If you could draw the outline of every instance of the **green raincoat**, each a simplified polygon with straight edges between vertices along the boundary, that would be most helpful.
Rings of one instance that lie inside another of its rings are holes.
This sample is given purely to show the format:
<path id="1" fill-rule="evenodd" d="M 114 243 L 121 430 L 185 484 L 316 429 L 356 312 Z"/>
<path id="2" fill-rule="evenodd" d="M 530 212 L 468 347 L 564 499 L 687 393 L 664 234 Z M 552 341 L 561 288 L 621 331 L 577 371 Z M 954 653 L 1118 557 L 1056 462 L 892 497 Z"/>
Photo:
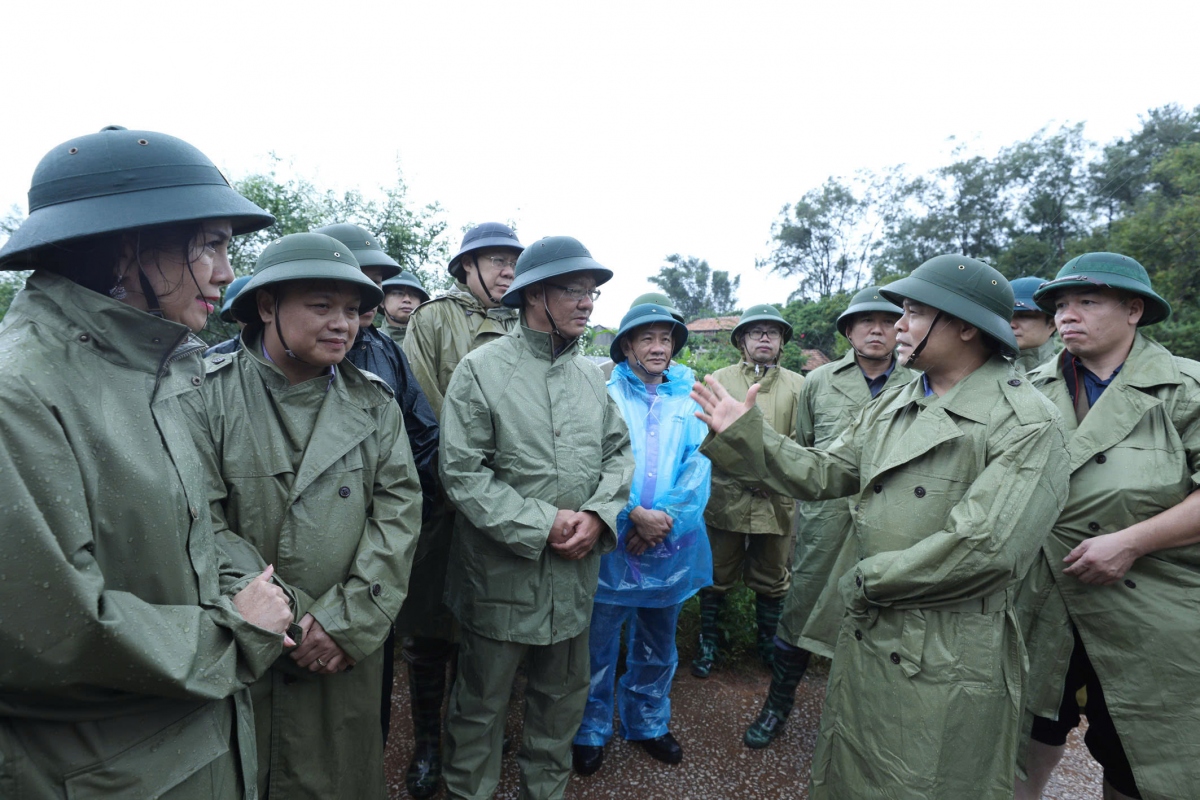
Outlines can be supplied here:
<path id="1" fill-rule="evenodd" d="M 579 354 L 576 342 L 554 357 L 550 335 L 521 326 L 513 333 L 464 357 L 451 382 L 442 419 L 440 459 L 441 478 L 448 496 L 458 509 L 446 585 L 446 602 L 464 628 L 491 639 L 543 646 L 574 638 L 589 626 L 601 555 L 615 549 L 616 517 L 626 504 L 633 473 L 632 451 L 627 429 L 615 402 L 609 396 L 599 370 Z M 581 560 L 560 559 L 546 544 L 557 509 L 595 511 L 606 527 L 593 551 Z"/>
<path id="2" fill-rule="evenodd" d="M 921 378 L 879 396 L 826 451 L 802 448 L 765 425 L 761 414 L 751 411 L 701 449 L 737 479 L 810 500 L 854 495 L 858 563 L 838 584 L 846 609 L 839 632 L 812 770 L 812 798 L 1000 798 L 1011 800 L 1026 671 L 1024 643 L 1011 604 L 1016 585 L 1030 567 L 1067 497 L 1067 458 L 1063 427 L 1056 411 L 998 354 L 942 396 L 925 396 Z"/>
<path id="3" fill-rule="evenodd" d="M 1195 797 L 1200 788 L 1200 544 L 1164 550 L 1137 559 L 1121 581 L 1108 586 L 1086 584 L 1062 573 L 1064 556 L 1087 537 L 1118 531 L 1174 507 L 1200 486 L 1200 363 L 1176 356 L 1139 333 L 1122 368 L 1080 425 L 1062 374 L 1061 360 L 1045 364 L 1029 377 L 1058 407 L 1068 427 L 1071 478 L 1068 502 L 1043 549 L 1041 611 L 1032 648 L 1036 675 L 1045 675 L 1033 704 L 1034 713 L 1053 718 L 1059 706 L 1073 640 L 1067 616 L 1075 624 L 1104 690 L 1105 700 L 1144 799 Z"/>
<path id="4" fill-rule="evenodd" d="M 204 469 L 186 428 L 186 397 L 198 395 L 204 345 L 183 326 L 159 319 L 49 273 L 35 272 L 6 313 L 0 337 L 0 472 L 4 477 L 4 529 L 0 539 L 0 769 L 0 798 L 116 797 L 228 798 L 241 779 L 248 797 L 255 797 L 253 721 L 246 685 L 262 674 L 282 651 L 282 637 L 244 621 L 228 595 L 238 577 L 221 558 L 206 509 Z"/>
<path id="5" fill-rule="evenodd" d="M 275 564 L 278 578 L 295 593 L 297 622 L 308 612 L 356 663 L 354 670 L 323 676 L 298 668 L 288 654 L 279 658 L 267 675 L 252 686 L 259 753 L 259 787 L 277 798 L 378 798 L 386 796 L 379 719 L 384 641 L 405 595 L 421 517 L 421 489 L 398 407 L 385 383 L 343 361 L 333 382 L 324 376 L 292 386 L 261 354 L 261 333 L 247 331 L 245 349 L 233 355 L 209 358 L 207 380 L 193 401 L 194 437 L 214 481 L 209 496 L 215 528 L 244 565 Z"/>
<path id="6" fill-rule="evenodd" d="M 379 326 L 382 332 L 394 341 L 397 346 L 403 347 L 408 326 L 407 324 L 403 325 L 393 325 L 382 312 L 379 316 L 383 317 L 383 321 Z"/>
<path id="7" fill-rule="evenodd" d="M 792 587 L 785 601 L 778 634 L 785 641 L 826 657 L 832 657 L 844 607 L 837 590 L 837 582 L 856 562 L 857 546 L 851 535 L 853 501 L 841 498 L 827 501 L 800 502 L 796 519 L 797 543 L 792 575 Z M 862 408 L 873 399 L 854 352 L 850 350 L 839 360 L 822 366 L 810 372 L 801 388 L 797 406 L 795 436 L 799 445 L 827 449 L 854 420 Z M 884 391 L 909 382 L 917 374 L 896 363 L 884 386 Z"/>
<path id="8" fill-rule="evenodd" d="M 710 497 L 705 516 L 706 526 L 724 531 L 752 534 L 791 535 L 795 503 L 791 497 L 775 494 L 765 498 L 754 494 L 751 487 L 743 484 L 717 468 L 714 463 Z M 744 399 L 750 387 L 757 382 L 761 385 L 756 401 L 770 427 L 790 437 L 796 429 L 796 403 L 804 378 L 796 373 L 779 367 L 764 369 L 743 362 L 720 369 L 711 374 L 736 399 Z"/>
<path id="9" fill-rule="evenodd" d="M 1063 348 L 1061 340 L 1056 336 L 1052 335 L 1044 344 L 1038 347 L 1021 350 L 1014 361 L 1022 370 L 1029 372 L 1057 355 Z"/>

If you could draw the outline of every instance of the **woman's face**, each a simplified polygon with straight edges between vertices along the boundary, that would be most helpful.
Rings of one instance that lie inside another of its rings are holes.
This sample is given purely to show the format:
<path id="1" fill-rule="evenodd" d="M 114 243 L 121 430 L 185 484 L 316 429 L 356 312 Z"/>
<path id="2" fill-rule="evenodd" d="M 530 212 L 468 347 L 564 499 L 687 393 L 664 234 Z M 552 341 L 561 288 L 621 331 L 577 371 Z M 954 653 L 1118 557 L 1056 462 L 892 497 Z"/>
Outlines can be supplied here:
<path id="1" fill-rule="evenodd" d="M 220 219 L 202 222 L 199 230 L 186 245 L 149 250 L 143 248 L 139 258 L 137 241 L 128 244 L 120 266 L 121 284 L 127 292 L 124 302 L 144 310 L 149 309 L 137 273 L 140 264 L 156 296 L 164 318 L 187 326 L 194 331 L 204 328 L 208 317 L 220 303 L 221 288 L 234 280 L 227 247 L 233 234 L 230 220 Z"/>

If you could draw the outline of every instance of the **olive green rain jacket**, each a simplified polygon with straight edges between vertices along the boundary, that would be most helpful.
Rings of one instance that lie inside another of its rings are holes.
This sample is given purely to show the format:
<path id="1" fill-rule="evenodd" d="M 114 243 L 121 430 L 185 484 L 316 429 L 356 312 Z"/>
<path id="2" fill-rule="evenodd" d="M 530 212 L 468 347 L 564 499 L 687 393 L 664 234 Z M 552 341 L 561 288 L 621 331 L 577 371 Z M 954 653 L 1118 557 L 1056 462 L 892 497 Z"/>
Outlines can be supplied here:
<path id="1" fill-rule="evenodd" d="M 1144 799 L 1197 797 L 1200 781 L 1200 544 L 1163 550 L 1138 558 L 1120 582 L 1106 586 L 1085 584 L 1063 573 L 1063 558 L 1086 538 L 1118 531 L 1172 508 L 1200 486 L 1200 363 L 1176 356 L 1139 333 L 1123 367 L 1080 425 L 1077 421 L 1059 360 L 1044 365 L 1029 377 L 1058 406 L 1068 428 L 1071 477 L 1069 500 L 1044 547 L 1045 558 L 1039 565 L 1049 579 L 1041 581 L 1040 615 L 1030 652 L 1039 681 L 1033 711 L 1052 718 L 1058 709 L 1073 641 L 1067 615 L 1076 627 L 1104 690 L 1105 700 Z"/>
<path id="2" fill-rule="evenodd" d="M 0 544 L 0 798 L 156 797 L 171 789 L 178 798 L 227 798 L 241 777 L 248 797 L 255 797 L 253 721 L 246 685 L 262 674 L 282 651 L 282 637 L 246 622 L 222 590 L 233 591 L 234 576 L 219 552 L 206 509 L 204 470 L 186 426 L 184 397 L 198 395 L 204 345 L 181 325 L 161 320 L 49 273 L 35 272 L 9 309 L 0 332 L 0 473 L 3 477 L 3 528 Z"/>
<path id="3" fill-rule="evenodd" d="M 787 535 L 792 533 L 793 518 L 796 504 L 793 497 L 775 494 L 767 497 L 756 495 L 750 488 L 714 466 L 709 501 L 705 514 L 705 525 L 726 531 L 753 534 Z M 791 437 L 795 431 L 797 401 L 804 378 L 798 374 L 780 367 L 759 368 L 743 362 L 717 370 L 712 375 L 735 398 L 743 401 L 751 385 L 759 382 L 760 388 L 756 401 L 768 424 L 777 431 Z"/>
<path id="4" fill-rule="evenodd" d="M 925 397 L 921 378 L 880 395 L 827 450 L 805 449 L 774 432 L 753 409 L 701 449 L 737 479 L 810 500 L 854 495 L 858 563 L 839 582 L 846 611 L 839 632 L 812 770 L 811 798 L 982 798 L 1011 800 L 1026 671 L 1024 642 L 1011 604 L 1015 587 L 1037 555 L 1067 496 L 1067 454 L 1062 423 L 1055 409 L 998 354 L 942 396 Z"/>
<path id="5" fill-rule="evenodd" d="M 555 357 L 550 335 L 521 326 L 514 332 L 465 356 L 450 383 L 442 417 L 440 468 L 445 491 L 458 510 L 446 583 L 446 602 L 462 626 L 484 637 L 533 645 L 547 645 L 574 638 L 589 626 L 601 555 L 616 548 L 616 518 L 627 502 L 634 466 L 629 435 L 617 405 L 608 394 L 599 370 L 579 353 L 576 341 Z M 546 543 L 558 509 L 595 511 L 606 527 L 591 553 L 579 561 L 560 558 Z"/>
<path id="6" fill-rule="evenodd" d="M 1062 351 L 1063 345 L 1060 339 L 1053 334 L 1044 344 L 1038 347 L 1021 350 L 1014 361 L 1024 372 L 1030 372 Z"/>
<path id="7" fill-rule="evenodd" d="M 384 320 L 380 326 L 381 331 L 395 342 L 397 346 L 403 347 L 408 325 L 395 325 L 388 320 L 386 316 L 380 313 Z"/>
<path id="8" fill-rule="evenodd" d="M 784 605 L 779 634 L 786 642 L 831 658 L 844 609 L 836 583 L 855 563 L 857 548 L 852 536 L 852 500 L 840 499 L 799 503 L 796 518 L 797 544 L 792 573 L 792 586 Z M 805 447 L 828 448 L 854 420 L 861 409 L 874 399 L 852 349 L 842 358 L 811 371 L 801 387 L 797 407 L 795 435 L 797 442 Z M 884 386 L 884 391 L 909 382 L 918 374 L 896 363 Z"/>
<path id="9" fill-rule="evenodd" d="M 385 796 L 379 716 L 383 660 L 382 645 L 405 595 L 421 517 L 421 489 L 398 407 L 385 383 L 343 360 L 332 383 L 324 376 L 294 386 L 261 355 L 261 332 L 247 332 L 243 351 L 209 359 L 206 379 L 192 411 L 196 443 L 213 477 L 209 498 L 215 528 L 241 564 L 275 564 L 277 578 L 295 593 L 297 622 L 308 612 L 356 663 L 352 671 L 320 676 L 297 667 L 289 655 L 281 656 L 267 675 L 252 686 L 258 742 L 260 791 L 269 785 L 271 798 L 379 798 Z"/>
<path id="10" fill-rule="evenodd" d="M 441 418 L 444 396 L 455 369 L 464 356 L 483 344 L 502 336 L 517 327 L 518 311 L 507 307 L 488 309 L 472 295 L 465 284 L 458 281 L 449 293 L 419 305 L 410 318 L 404 348 L 413 371 L 436 415 Z"/>

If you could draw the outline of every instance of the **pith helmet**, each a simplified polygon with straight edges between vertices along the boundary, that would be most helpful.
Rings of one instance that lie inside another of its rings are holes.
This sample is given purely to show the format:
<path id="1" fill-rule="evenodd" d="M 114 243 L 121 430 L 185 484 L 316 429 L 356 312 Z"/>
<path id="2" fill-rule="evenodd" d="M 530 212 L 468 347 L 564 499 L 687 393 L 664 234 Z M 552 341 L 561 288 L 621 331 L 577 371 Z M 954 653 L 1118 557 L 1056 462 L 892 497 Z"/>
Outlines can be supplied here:
<path id="1" fill-rule="evenodd" d="M 418 278 L 411 271 L 403 271 L 396 276 L 383 281 L 382 286 L 385 296 L 391 290 L 405 288 L 414 290 L 421 298 L 421 302 L 427 302 L 431 297 L 424 289 Z"/>
<path id="2" fill-rule="evenodd" d="M 1002 274 L 984 262 L 961 255 L 948 254 L 937 256 L 923 263 L 908 276 L 881 288 L 880 293 L 887 299 L 899 305 L 908 299 L 951 315 L 977 328 L 996 342 L 1004 355 L 1015 356 L 1019 351 L 1010 325 L 1014 304 L 1012 288 Z"/>
<path id="3" fill-rule="evenodd" d="M 881 295 L 879 287 L 875 286 L 869 286 L 856 293 L 851 299 L 850 305 L 836 320 L 837 330 L 845 337 L 847 329 L 853 321 L 852 316 L 860 313 L 881 312 L 901 316 L 903 312 L 902 308 L 889 301 Z"/>
<path id="4" fill-rule="evenodd" d="M 1152 289 L 1149 277 L 1144 267 L 1138 262 L 1130 257 L 1114 253 L 1097 252 L 1084 254 L 1069 261 L 1061 268 L 1054 280 L 1045 283 L 1034 293 L 1033 298 L 1045 313 L 1054 313 L 1054 296 L 1058 291 L 1068 288 L 1085 288 L 1106 287 L 1129 292 L 1142 298 L 1146 307 L 1138 324 L 1143 327 L 1169 319 L 1171 312 L 1170 304 Z"/>
<path id="5" fill-rule="evenodd" d="M 576 239 L 566 236 L 551 236 L 539 240 L 522 252 L 516 263 L 514 281 L 500 300 L 506 307 L 519 308 L 521 304 L 521 290 L 546 279 L 578 272 L 591 272 L 598 286 L 611 279 L 614 273 L 594 260 L 588 250 Z"/>
<path id="6" fill-rule="evenodd" d="M 1023 277 L 1009 281 L 1014 295 L 1014 312 L 1030 312 L 1047 313 L 1038 306 L 1034 299 L 1034 292 L 1045 283 L 1045 279 L 1037 277 Z"/>
<path id="7" fill-rule="evenodd" d="M 779 324 L 782 328 L 782 344 L 787 344 L 793 336 L 792 326 L 784 319 L 778 309 L 769 304 L 759 304 L 751 307 L 744 312 L 740 319 L 738 324 L 731 333 L 730 339 L 734 347 L 741 347 L 740 340 L 743 330 L 752 323 L 759 322 L 773 322 Z"/>
<path id="8" fill-rule="evenodd" d="M 323 234 L 311 233 L 298 233 L 285 236 L 268 245 L 258 259 L 253 276 L 234 300 L 231 307 L 234 318 L 245 323 L 256 322 L 260 319 L 257 312 L 257 290 L 271 285 L 298 280 L 331 280 L 354 284 L 360 291 L 364 308 L 373 308 L 381 302 L 384 293 L 362 271 L 350 250 L 341 242 Z"/>
<path id="9" fill-rule="evenodd" d="M 466 274 L 461 262 L 464 255 L 478 250 L 499 247 L 513 248 L 519 253 L 525 249 L 511 228 L 501 223 L 489 222 L 472 227 L 464 236 L 460 248 L 449 263 L 448 270 L 452 276 L 461 282 L 466 283 Z"/>
<path id="10" fill-rule="evenodd" d="M 232 312 L 232 305 L 234 300 L 241 291 L 244 286 L 250 281 L 251 276 L 242 276 L 237 278 L 226 287 L 223 301 L 219 315 L 219 320 L 229 323 L 235 322 Z"/>
<path id="11" fill-rule="evenodd" d="M 72 139 L 52 149 L 36 166 L 28 196 L 29 216 L 0 249 L 0 269 L 22 269 L 28 265 L 37 249 L 86 237 L 167 224 L 198 222 L 208 219 L 230 219 L 234 235 L 260 230 L 275 222 L 272 216 L 234 190 L 210 160 L 200 151 L 180 139 L 160 133 L 128 130 L 115 125 L 96 133 Z"/>
<path id="12" fill-rule="evenodd" d="M 631 309 L 636 306 L 648 304 L 654 304 L 666 309 L 675 319 L 682 323 L 685 321 L 683 315 L 674 304 L 674 303 L 665 293 L 651 292 L 638 296 L 631 304 Z"/>
<path id="13" fill-rule="evenodd" d="M 327 235 L 341 242 L 352 252 L 360 267 L 379 267 L 382 272 L 382 279 L 386 280 L 400 274 L 402 270 L 401 266 L 385 252 L 378 238 L 359 226 L 347 223 L 341 223 L 315 228 L 311 232 Z"/>
<path id="14" fill-rule="evenodd" d="M 610 346 L 610 358 L 615 363 L 621 363 L 627 359 L 620 346 L 622 338 L 637 328 L 654 323 L 671 323 L 673 345 L 671 355 L 672 359 L 682 349 L 688 338 L 688 330 L 682 322 L 675 318 L 669 308 L 656 304 L 647 303 L 639 304 L 635 303 L 622 319 L 618 332 Z"/>

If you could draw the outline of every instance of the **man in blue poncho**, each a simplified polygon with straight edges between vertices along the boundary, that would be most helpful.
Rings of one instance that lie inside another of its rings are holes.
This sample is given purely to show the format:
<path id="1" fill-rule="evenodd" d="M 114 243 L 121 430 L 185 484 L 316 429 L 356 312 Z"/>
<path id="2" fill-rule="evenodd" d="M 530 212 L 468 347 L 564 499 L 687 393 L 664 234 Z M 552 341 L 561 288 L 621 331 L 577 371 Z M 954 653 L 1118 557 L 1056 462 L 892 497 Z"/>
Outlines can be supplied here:
<path id="1" fill-rule="evenodd" d="M 688 330 L 662 305 L 636 305 L 626 314 L 609 352 L 616 365 L 607 386 L 629 429 L 635 460 L 635 472 L 628 504 L 618 517 L 618 548 L 602 558 L 590 630 L 590 687 L 584 717 L 573 744 L 573 767 L 578 774 L 591 775 L 603 762 L 603 749 L 613 732 L 614 683 L 622 626 L 627 624 L 626 670 L 615 690 L 623 737 L 640 744 L 654 759 L 673 764 L 682 761 L 682 748 L 669 731 L 671 683 L 679 660 L 674 638 L 682 602 L 712 582 L 712 556 L 702 517 L 709 498 L 711 469 L 709 461 L 698 453 L 707 429 L 694 415 L 698 405 L 688 397 L 694 375 L 688 367 L 670 362 L 686 342 Z"/>

